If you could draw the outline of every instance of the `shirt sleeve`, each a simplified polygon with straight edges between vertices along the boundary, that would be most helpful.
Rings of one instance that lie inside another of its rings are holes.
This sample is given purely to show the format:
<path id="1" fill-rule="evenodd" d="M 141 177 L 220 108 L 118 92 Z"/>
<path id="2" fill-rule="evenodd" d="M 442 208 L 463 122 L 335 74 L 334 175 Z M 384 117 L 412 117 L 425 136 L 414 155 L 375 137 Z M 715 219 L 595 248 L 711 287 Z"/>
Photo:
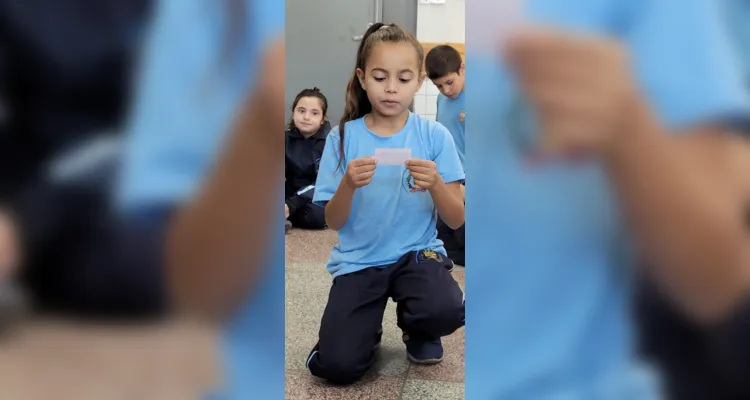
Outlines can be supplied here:
<path id="1" fill-rule="evenodd" d="M 249 9 L 249 13 L 248 20 L 253 21 L 253 25 L 256 29 L 255 31 L 260 43 L 266 43 L 284 34 L 285 24 L 285 2 L 281 1 L 253 1 L 248 3 L 253 5 Z"/>
<path id="2" fill-rule="evenodd" d="M 458 182 L 463 182 L 465 178 L 465 174 L 462 167 L 453 139 L 448 130 L 441 123 L 435 123 L 432 135 L 434 139 L 433 146 L 434 156 L 433 160 L 436 164 L 438 172 L 441 176 L 445 183 Z"/>
<path id="3" fill-rule="evenodd" d="M 319 166 L 315 187 L 313 202 L 318 205 L 323 206 L 333 197 L 345 173 L 345 165 L 338 166 L 340 157 L 338 148 L 340 141 L 339 129 L 336 127 L 332 129 L 327 138 Z"/>
<path id="4" fill-rule="evenodd" d="M 686 1 L 677 7 L 671 2 L 642 0 L 635 2 L 634 14 L 627 36 L 639 80 L 649 100 L 661 119 L 672 132 L 703 124 L 740 124 L 748 119 L 748 95 L 744 87 L 739 66 L 731 45 L 718 1 Z"/>

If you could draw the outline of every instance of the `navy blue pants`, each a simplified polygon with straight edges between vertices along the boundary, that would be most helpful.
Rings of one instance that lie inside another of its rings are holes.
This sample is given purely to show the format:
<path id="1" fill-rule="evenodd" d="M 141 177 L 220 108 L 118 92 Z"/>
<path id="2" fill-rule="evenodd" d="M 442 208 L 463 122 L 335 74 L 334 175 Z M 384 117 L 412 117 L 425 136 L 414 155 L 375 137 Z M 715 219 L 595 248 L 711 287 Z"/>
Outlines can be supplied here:
<path id="1" fill-rule="evenodd" d="M 318 342 L 308 358 L 307 365 L 313 375 L 339 385 L 350 384 L 360 379 L 375 362 L 375 346 L 380 340 L 380 330 L 386 305 L 389 297 L 397 302 L 397 325 L 413 339 L 431 340 L 449 335 L 464 325 L 465 315 L 462 290 L 449 272 L 451 261 L 436 252 L 408 252 L 394 264 L 384 267 L 372 267 L 353 273 L 339 276 L 334 279 L 321 323 Z"/>
<path id="2" fill-rule="evenodd" d="M 318 230 L 326 228 L 325 215 L 325 208 L 321 206 L 308 202 L 295 211 L 294 213 L 290 215 L 289 220 L 295 228 Z"/>

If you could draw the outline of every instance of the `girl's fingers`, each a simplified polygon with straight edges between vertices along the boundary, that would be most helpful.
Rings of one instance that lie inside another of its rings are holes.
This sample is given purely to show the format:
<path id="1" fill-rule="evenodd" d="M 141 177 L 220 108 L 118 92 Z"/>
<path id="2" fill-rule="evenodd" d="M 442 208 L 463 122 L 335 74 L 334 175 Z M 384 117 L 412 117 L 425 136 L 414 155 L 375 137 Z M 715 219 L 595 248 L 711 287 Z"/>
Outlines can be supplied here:
<path id="1" fill-rule="evenodd" d="M 356 182 L 362 186 L 365 186 L 369 184 L 370 183 L 372 179 L 370 178 L 364 178 L 366 179 L 358 180 L 360 181 Z"/>
<path id="2" fill-rule="evenodd" d="M 428 174 L 435 171 L 434 167 L 428 166 L 408 166 L 407 168 L 410 172 Z"/>
<path id="3" fill-rule="evenodd" d="M 355 173 L 359 174 L 372 172 L 376 169 L 376 165 L 374 164 L 366 164 L 368 165 L 363 165 L 355 168 Z"/>
<path id="4" fill-rule="evenodd" d="M 374 173 L 360 173 L 355 176 L 355 180 L 361 181 L 363 180 L 370 179 L 373 177 Z"/>
<path id="5" fill-rule="evenodd" d="M 416 181 L 419 181 L 426 182 L 431 180 L 429 174 L 419 173 L 412 172 L 411 174 L 416 183 Z"/>

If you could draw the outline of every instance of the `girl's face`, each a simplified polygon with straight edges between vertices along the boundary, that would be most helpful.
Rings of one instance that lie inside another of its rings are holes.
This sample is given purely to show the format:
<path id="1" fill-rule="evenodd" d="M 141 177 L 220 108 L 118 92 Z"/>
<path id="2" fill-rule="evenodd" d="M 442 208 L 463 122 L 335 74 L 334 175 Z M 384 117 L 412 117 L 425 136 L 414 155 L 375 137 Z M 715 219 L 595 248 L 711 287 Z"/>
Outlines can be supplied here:
<path id="1" fill-rule="evenodd" d="M 373 47 L 369 56 L 366 61 L 366 72 L 357 68 L 357 76 L 371 103 L 374 111 L 383 116 L 390 117 L 398 116 L 404 113 L 412 102 L 415 95 L 421 86 L 424 78 L 420 73 L 417 52 L 411 43 L 378 43 Z"/>
<path id="2" fill-rule="evenodd" d="M 302 133 L 308 135 L 316 133 L 324 123 L 324 116 L 320 99 L 316 97 L 302 97 L 298 101 L 293 114 L 293 121 L 296 128 Z"/>

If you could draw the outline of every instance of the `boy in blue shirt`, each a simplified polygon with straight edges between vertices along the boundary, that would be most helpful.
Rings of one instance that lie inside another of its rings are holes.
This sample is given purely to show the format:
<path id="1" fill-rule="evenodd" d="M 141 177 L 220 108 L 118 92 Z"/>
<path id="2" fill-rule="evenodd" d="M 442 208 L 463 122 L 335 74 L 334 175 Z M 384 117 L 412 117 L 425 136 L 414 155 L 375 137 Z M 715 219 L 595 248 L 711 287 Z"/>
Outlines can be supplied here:
<path id="1" fill-rule="evenodd" d="M 459 52 L 454 48 L 448 45 L 440 45 L 430 50 L 427 54 L 425 60 L 425 67 L 427 76 L 440 91 L 437 101 L 437 121 L 447 128 L 453 138 L 462 166 L 465 171 L 465 122 L 466 116 L 465 97 L 465 65 Z M 449 258 L 456 264 L 465 266 L 465 225 L 455 230 L 447 226 L 442 220 L 438 220 L 437 228 L 438 232 L 438 238 L 443 242 Z"/>

